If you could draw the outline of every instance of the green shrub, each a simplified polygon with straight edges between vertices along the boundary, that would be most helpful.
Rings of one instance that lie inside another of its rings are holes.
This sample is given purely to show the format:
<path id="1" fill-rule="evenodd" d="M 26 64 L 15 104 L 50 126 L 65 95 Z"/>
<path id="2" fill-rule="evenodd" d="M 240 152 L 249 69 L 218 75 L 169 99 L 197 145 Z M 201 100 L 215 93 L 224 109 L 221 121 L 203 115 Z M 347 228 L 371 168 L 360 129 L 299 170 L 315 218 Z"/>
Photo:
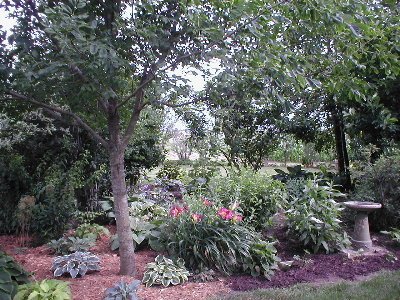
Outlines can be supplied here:
<path id="1" fill-rule="evenodd" d="M 386 234 L 390 236 L 392 240 L 398 244 L 400 244 L 400 229 L 395 228 L 391 228 L 391 230 L 389 231 L 381 231 L 381 233 Z"/>
<path id="2" fill-rule="evenodd" d="M 335 198 L 343 196 L 338 190 L 334 189 L 332 185 L 319 185 L 320 179 L 306 180 L 295 181 L 293 185 L 288 181 L 289 199 L 289 205 L 290 209 L 286 211 L 288 220 L 289 232 L 297 237 L 306 247 L 311 247 L 315 253 L 323 247 L 327 253 L 334 252 L 335 250 L 343 248 L 349 245 L 349 241 L 346 233 L 342 231 L 339 218 L 342 209 L 338 203 L 335 202 Z M 299 189 L 300 183 L 303 183 L 303 190 Z M 291 185 L 296 188 L 290 188 Z"/>
<path id="3" fill-rule="evenodd" d="M 157 204 L 153 201 L 145 199 L 141 199 L 130 203 L 131 205 L 129 209 L 130 219 L 130 226 L 132 233 L 134 244 L 136 248 L 142 245 L 146 245 L 149 240 L 150 239 L 159 235 L 159 227 L 163 222 L 162 218 L 167 216 L 167 212 L 165 208 Z M 113 235 L 111 238 L 111 250 L 117 250 L 119 247 L 119 241 L 117 235 Z"/>
<path id="4" fill-rule="evenodd" d="M 387 230 L 392 227 L 400 227 L 400 152 L 395 153 L 387 156 L 384 156 L 379 159 L 372 165 L 368 165 L 363 171 L 356 175 L 355 182 L 355 192 L 352 196 L 353 200 L 366 201 L 370 201 L 377 202 L 382 204 L 382 208 L 371 213 L 370 216 L 370 223 L 373 228 L 377 230 Z"/>
<path id="5" fill-rule="evenodd" d="M 92 237 L 85 238 L 69 237 L 63 237 L 57 240 L 53 240 L 48 243 L 47 244 L 48 247 L 53 250 L 55 254 L 59 254 L 64 255 L 72 253 L 78 251 L 83 252 L 88 250 L 95 245 L 95 239 Z"/>
<path id="6" fill-rule="evenodd" d="M 102 221 L 104 221 L 106 217 L 106 213 L 103 211 L 78 211 L 75 213 L 75 217 L 78 223 L 81 224 L 92 224 L 97 223 L 102 224 L 101 220 Z"/>
<path id="7" fill-rule="evenodd" d="M 261 257 L 263 255 L 270 255 L 266 252 L 257 257 L 256 253 L 252 251 L 256 244 L 261 243 L 261 236 L 252 230 L 247 228 L 241 224 L 243 217 L 232 209 L 221 207 L 217 205 L 208 199 L 193 198 L 188 198 L 189 203 L 187 207 L 176 205 L 172 206 L 170 210 L 170 217 L 161 229 L 161 234 L 158 241 L 171 256 L 175 258 L 181 257 L 190 269 L 196 271 L 202 271 L 206 269 L 214 268 L 226 274 L 230 274 L 244 271 L 251 273 L 253 265 L 256 266 L 259 261 L 263 262 L 265 267 L 263 271 L 273 267 L 274 263 L 270 264 L 267 257 Z M 271 255 L 272 260 L 275 260 L 275 255 Z M 163 250 L 161 247 L 157 250 Z"/>
<path id="8" fill-rule="evenodd" d="M 155 258 L 155 262 L 147 264 L 142 281 L 148 287 L 155 285 L 161 285 L 161 284 L 165 287 L 169 286 L 170 284 L 175 285 L 182 284 L 188 281 L 188 277 L 190 274 L 185 267 L 183 259 L 178 258 L 178 259 L 174 261 L 161 255 L 159 255 Z"/>
<path id="9" fill-rule="evenodd" d="M 137 293 L 138 286 L 140 285 L 140 281 L 138 280 L 134 280 L 129 284 L 123 281 L 118 282 L 117 284 L 110 288 L 106 289 L 106 294 L 104 300 L 138 300 Z"/>
<path id="10" fill-rule="evenodd" d="M 109 236 L 110 234 L 109 230 L 105 227 L 97 224 L 92 224 L 84 223 L 86 224 L 81 224 L 75 231 L 75 232 L 74 236 L 80 238 L 86 238 L 94 240 L 96 240 L 102 236 L 100 235 L 105 235 Z"/>
<path id="11" fill-rule="evenodd" d="M 240 174 L 231 174 L 228 178 L 223 177 L 215 178 L 210 182 L 210 186 L 212 198 L 218 199 L 225 205 L 229 205 L 229 203 L 239 203 L 247 224 L 249 224 L 257 229 L 265 227 L 269 222 L 271 217 L 277 212 L 286 206 L 286 196 L 284 184 L 265 175 L 248 171 L 244 171 Z"/>
<path id="12" fill-rule="evenodd" d="M 177 165 L 167 161 L 164 164 L 158 172 L 156 176 L 159 178 L 166 178 L 172 180 L 179 180 L 183 178 L 184 176 L 184 171 Z"/>
<path id="13" fill-rule="evenodd" d="M 35 282 L 19 286 L 17 295 L 15 296 L 13 300 L 68 300 L 72 299 L 71 293 L 69 287 L 69 283 L 63 281 L 51 279 L 52 280 L 43 280 L 39 282 Z"/>
<path id="14" fill-rule="evenodd" d="M 31 223 L 31 232 L 36 238 L 37 242 L 45 243 L 62 235 L 66 230 L 75 210 L 74 203 L 74 199 L 72 198 L 70 189 L 67 185 L 62 188 L 61 184 L 54 186 L 49 185 L 43 188 L 39 194 L 39 202 L 33 207 Z"/>
<path id="15" fill-rule="evenodd" d="M 12 300 L 17 291 L 18 285 L 28 283 L 29 281 L 29 273 L 27 272 L 20 266 L 15 262 L 13 258 L 2 252 L 0 252 L 0 300 Z"/>
<path id="16" fill-rule="evenodd" d="M 53 262 L 52 268 L 55 277 L 61 276 L 66 273 L 70 275 L 72 278 L 76 278 L 79 274 L 82 278 L 87 272 L 100 270 L 100 259 L 96 256 L 88 252 L 75 252 L 75 253 L 67 255 L 56 257 Z"/>

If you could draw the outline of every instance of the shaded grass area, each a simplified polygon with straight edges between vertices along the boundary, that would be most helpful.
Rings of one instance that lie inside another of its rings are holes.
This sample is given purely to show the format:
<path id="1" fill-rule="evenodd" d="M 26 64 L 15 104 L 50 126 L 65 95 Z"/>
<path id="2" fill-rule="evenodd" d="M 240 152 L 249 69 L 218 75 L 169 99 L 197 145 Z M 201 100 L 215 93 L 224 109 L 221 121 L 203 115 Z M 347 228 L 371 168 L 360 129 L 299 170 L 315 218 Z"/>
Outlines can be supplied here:
<path id="1" fill-rule="evenodd" d="M 343 282 L 332 284 L 323 284 L 319 285 L 307 284 L 300 284 L 289 288 L 281 289 L 263 289 L 246 292 L 236 293 L 224 296 L 218 296 L 209 300 L 286 300 L 292 299 L 301 300 L 341 300 L 345 299 L 358 300 L 372 299 L 387 300 L 400 300 L 400 271 L 393 272 L 382 272 L 370 279 L 364 281 L 354 282 Z"/>

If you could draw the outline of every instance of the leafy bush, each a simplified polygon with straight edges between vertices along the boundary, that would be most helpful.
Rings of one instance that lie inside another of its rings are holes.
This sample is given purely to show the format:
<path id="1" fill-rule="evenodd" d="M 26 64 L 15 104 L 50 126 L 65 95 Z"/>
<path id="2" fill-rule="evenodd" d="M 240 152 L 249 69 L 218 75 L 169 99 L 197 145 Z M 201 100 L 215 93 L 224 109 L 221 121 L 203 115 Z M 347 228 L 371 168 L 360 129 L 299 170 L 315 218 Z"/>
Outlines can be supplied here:
<path id="1" fill-rule="evenodd" d="M 330 185 L 319 185 L 319 179 L 307 180 L 295 181 L 295 185 L 288 182 L 288 186 L 296 186 L 294 189 L 289 188 L 289 205 L 291 208 L 285 212 L 288 219 L 289 233 L 293 234 L 307 247 L 312 247 L 313 251 L 317 252 L 322 246 L 327 253 L 333 252 L 338 249 L 344 248 L 350 243 L 345 232 L 342 231 L 339 218 L 342 209 L 340 205 L 333 200 L 344 195 Z M 303 190 L 298 189 L 300 183 L 303 183 Z"/>
<path id="2" fill-rule="evenodd" d="M 73 299 L 67 282 L 51 279 L 53 280 L 43 280 L 39 282 L 35 282 L 19 286 L 17 295 L 12 300 L 29 300 L 33 299 L 38 300 L 68 300 Z"/>
<path id="3" fill-rule="evenodd" d="M 389 235 L 393 241 L 399 244 L 400 244 L 400 229 L 395 228 L 391 228 L 391 230 L 389 231 L 381 231 L 381 233 Z"/>
<path id="4" fill-rule="evenodd" d="M 15 262 L 13 258 L 2 252 L 0 252 L 0 300 L 11 300 L 15 296 L 19 284 L 24 284 L 29 282 L 29 274 L 20 266 Z"/>
<path id="5" fill-rule="evenodd" d="M 210 182 L 210 186 L 212 197 L 219 200 L 225 205 L 229 205 L 229 203 L 239 203 L 247 224 L 249 224 L 257 229 L 263 228 L 274 214 L 286 206 L 286 196 L 284 184 L 265 175 L 248 171 L 243 171 L 240 175 L 232 174 L 226 178 L 222 177 L 216 178 Z"/>
<path id="6" fill-rule="evenodd" d="M 261 242 L 261 238 L 259 234 L 241 225 L 243 217 L 232 209 L 218 206 L 210 200 L 205 198 L 201 199 L 193 197 L 188 199 L 188 206 L 183 206 L 175 205 L 170 208 L 170 217 L 161 229 L 160 237 L 157 242 L 164 247 L 156 248 L 158 250 L 167 250 L 170 255 L 175 258 L 181 257 L 190 269 L 196 271 L 202 271 L 206 269 L 214 268 L 226 274 L 231 274 L 237 272 L 252 272 L 251 267 L 254 263 L 254 269 L 260 260 L 264 263 L 265 270 L 271 267 L 272 270 L 274 264 L 268 264 L 268 257 L 257 257 L 257 253 L 252 251 L 253 246 Z M 276 255 L 269 257 L 274 261 Z M 271 255 L 265 252 L 259 255 Z M 154 243 L 149 244 L 153 246 L 158 243 Z"/>
<path id="7" fill-rule="evenodd" d="M 172 180 L 179 180 L 183 178 L 184 177 L 184 173 L 182 169 L 177 165 L 167 161 L 164 164 L 158 172 L 156 176 L 159 178 L 166 178 Z"/>
<path id="8" fill-rule="evenodd" d="M 76 252 L 69 255 L 59 256 L 55 258 L 53 262 L 52 269 L 54 272 L 54 276 L 57 277 L 61 276 L 67 272 L 72 278 L 76 278 L 79 275 L 83 277 L 87 272 L 100 270 L 100 259 L 96 256 L 88 252 Z"/>
<path id="9" fill-rule="evenodd" d="M 175 285 L 182 284 L 188 281 L 189 273 L 185 267 L 183 259 L 178 259 L 174 261 L 161 255 L 159 255 L 155 258 L 155 262 L 147 264 L 142 281 L 148 287 L 149 287 L 155 284 L 161 284 L 165 287 L 169 286 L 170 284 Z"/>
<path id="10" fill-rule="evenodd" d="M 34 207 L 32 212 L 31 231 L 35 236 L 37 241 L 44 243 L 60 236 L 65 232 L 74 212 L 74 199 L 70 197 L 71 195 L 68 187 L 67 183 L 65 187 L 58 186 L 47 186 L 42 189 L 40 193 L 40 201 Z"/>
<path id="11" fill-rule="evenodd" d="M 106 291 L 106 295 L 104 299 L 105 300 L 138 300 L 137 293 L 138 286 L 140 285 L 140 281 L 138 280 L 134 280 L 129 284 L 123 281 L 119 282 L 115 285 L 112 287 L 107 289 Z"/>
<path id="12" fill-rule="evenodd" d="M 391 227 L 400 227 L 400 152 L 396 152 L 390 155 L 381 157 L 372 165 L 368 165 L 363 171 L 356 175 L 355 182 L 355 192 L 352 198 L 361 201 L 370 201 L 377 202 L 382 204 L 382 208 L 371 213 L 369 218 L 370 218 L 371 227 L 377 230 L 387 230 Z"/>
<path id="13" fill-rule="evenodd" d="M 145 199 L 141 199 L 131 203 L 129 211 L 130 217 L 130 227 L 132 231 L 133 240 L 136 248 L 147 243 L 150 238 L 159 236 L 159 226 L 163 223 L 162 218 L 166 216 L 167 212 L 165 208 L 157 204 L 153 201 Z M 115 250 L 119 248 L 119 244 L 118 235 L 111 236 L 111 250 Z"/>
<path id="14" fill-rule="evenodd" d="M 61 254 L 63 255 L 72 253 L 77 251 L 84 252 L 88 250 L 95 245 L 95 241 L 92 237 L 88 238 L 66 237 L 62 237 L 61 239 L 55 240 L 50 241 L 47 245 L 50 249 L 54 250 L 55 255 L 56 254 Z"/>
<path id="15" fill-rule="evenodd" d="M 292 167 L 288 166 L 287 167 L 288 172 L 286 172 L 280 169 L 274 169 L 274 170 L 277 174 L 273 175 L 272 177 L 276 180 L 278 180 L 285 183 L 289 180 L 298 179 L 309 179 L 313 178 L 313 173 L 304 169 L 303 170 L 301 165 L 297 165 Z"/>
<path id="16" fill-rule="evenodd" d="M 75 213 L 75 217 L 78 223 L 81 224 L 92 224 L 97 223 L 99 219 L 102 220 L 104 220 L 105 216 L 105 212 L 103 211 L 78 211 Z M 101 224 L 101 223 L 102 222 L 98 223 Z"/>
<path id="17" fill-rule="evenodd" d="M 88 239 L 97 240 L 101 235 L 105 235 L 109 236 L 110 234 L 109 230 L 105 227 L 97 224 L 92 224 L 84 223 L 86 224 L 81 224 L 75 231 L 75 236 L 82 239 Z M 74 250 L 77 251 L 82 251 L 80 250 Z"/>
<path id="18" fill-rule="evenodd" d="M 244 258 L 243 271 L 249 271 L 252 276 L 259 276 L 261 275 L 269 280 L 274 273 L 274 270 L 278 270 L 278 266 L 277 262 L 281 260 L 276 256 L 277 251 L 273 244 L 262 240 L 259 240 L 251 245 L 250 250 L 250 256 Z"/>

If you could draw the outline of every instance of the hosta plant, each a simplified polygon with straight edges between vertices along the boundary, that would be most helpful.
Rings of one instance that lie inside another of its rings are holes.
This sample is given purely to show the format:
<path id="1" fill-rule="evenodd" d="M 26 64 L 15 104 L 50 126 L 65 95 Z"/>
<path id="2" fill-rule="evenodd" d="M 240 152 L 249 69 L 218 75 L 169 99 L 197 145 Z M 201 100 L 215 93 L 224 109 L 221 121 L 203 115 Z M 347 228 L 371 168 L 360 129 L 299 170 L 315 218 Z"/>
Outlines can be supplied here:
<path id="1" fill-rule="evenodd" d="M 162 284 L 165 288 L 171 284 L 174 285 L 182 284 L 188 281 L 188 277 L 190 274 L 186 268 L 185 269 L 184 260 L 179 258 L 174 261 L 161 255 L 159 255 L 155 258 L 155 262 L 147 264 L 146 269 L 142 282 L 148 287 L 154 285 L 158 285 Z"/>
<path id="2" fill-rule="evenodd" d="M 20 284 L 29 283 L 29 274 L 20 266 L 15 262 L 13 258 L 4 253 L 0 252 L 0 300 L 12 300 L 17 291 L 18 285 Z"/>
<path id="3" fill-rule="evenodd" d="M 95 245 L 95 241 L 92 237 L 88 238 L 68 237 L 62 237 L 61 239 L 55 240 L 50 241 L 47 245 L 49 248 L 53 250 L 55 254 L 59 254 L 64 255 L 76 252 L 83 252 L 87 251 L 92 247 Z"/>
<path id="4" fill-rule="evenodd" d="M 109 230 L 105 227 L 97 224 L 93 224 L 85 223 L 79 226 L 75 231 L 74 237 L 81 238 L 81 239 L 88 238 L 93 240 L 97 240 L 101 235 L 105 235 L 109 236 L 110 234 Z"/>
<path id="5" fill-rule="evenodd" d="M 112 287 L 106 290 L 106 294 L 104 300 L 138 300 L 137 294 L 137 290 L 140 284 L 140 280 L 135 280 L 130 283 L 130 284 L 123 281 L 121 281 L 116 284 Z"/>
<path id="6" fill-rule="evenodd" d="M 69 283 L 64 281 L 57 280 L 51 279 L 53 280 L 43 280 L 39 282 L 35 282 L 27 284 L 22 285 L 18 287 L 18 292 L 12 300 L 68 300 L 72 299 L 71 293 L 69 287 Z"/>
<path id="7" fill-rule="evenodd" d="M 286 211 L 288 221 L 289 233 L 295 236 L 299 241 L 303 243 L 306 248 L 311 248 L 314 252 L 318 252 L 322 247 L 328 253 L 345 248 L 350 244 L 348 237 L 341 227 L 340 214 L 343 209 L 335 200 L 335 198 L 345 196 L 334 188 L 332 184 L 324 185 L 319 185 L 319 179 L 312 179 L 303 181 L 303 189 L 295 189 L 289 192 L 290 209 Z"/>
<path id="8" fill-rule="evenodd" d="M 100 271 L 100 259 L 96 256 L 88 252 L 76 252 L 69 255 L 59 256 L 54 259 L 52 269 L 54 272 L 54 276 L 57 277 L 61 276 L 64 274 L 69 274 L 72 278 L 76 278 L 78 275 L 82 277 L 88 272 L 95 271 Z"/>

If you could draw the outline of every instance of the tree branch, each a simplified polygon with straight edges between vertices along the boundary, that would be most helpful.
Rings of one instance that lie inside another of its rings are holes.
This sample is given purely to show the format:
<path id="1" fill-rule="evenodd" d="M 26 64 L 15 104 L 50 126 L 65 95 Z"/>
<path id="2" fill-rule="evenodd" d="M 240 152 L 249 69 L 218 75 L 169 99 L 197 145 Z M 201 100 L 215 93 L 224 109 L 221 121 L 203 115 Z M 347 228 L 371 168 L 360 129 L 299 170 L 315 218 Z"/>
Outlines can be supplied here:
<path id="1" fill-rule="evenodd" d="M 58 107 L 41 102 L 34 99 L 18 93 L 13 91 L 8 91 L 5 93 L 13 97 L 6 100 L 19 100 L 31 103 L 35 105 L 60 114 L 71 117 L 76 123 L 84 129 L 91 135 L 94 140 L 101 144 L 108 150 L 108 143 L 93 129 L 77 115 L 73 112 L 62 109 Z"/>
<path id="2" fill-rule="evenodd" d="M 122 106 L 127 103 L 130 99 L 134 97 L 151 82 L 155 78 L 158 71 L 166 71 L 172 69 L 176 67 L 187 58 L 203 53 L 223 41 L 229 38 L 238 33 L 242 30 L 248 25 L 260 18 L 265 12 L 270 10 L 287 2 L 289 2 L 292 0 L 283 0 L 268 7 L 267 7 L 258 14 L 241 25 L 235 29 L 227 33 L 223 36 L 221 40 L 213 42 L 207 45 L 202 49 L 197 50 L 186 54 L 179 57 L 173 62 L 169 65 L 162 69 L 154 68 L 153 72 L 147 80 L 143 82 L 129 95 L 118 105 L 118 108 Z"/>

